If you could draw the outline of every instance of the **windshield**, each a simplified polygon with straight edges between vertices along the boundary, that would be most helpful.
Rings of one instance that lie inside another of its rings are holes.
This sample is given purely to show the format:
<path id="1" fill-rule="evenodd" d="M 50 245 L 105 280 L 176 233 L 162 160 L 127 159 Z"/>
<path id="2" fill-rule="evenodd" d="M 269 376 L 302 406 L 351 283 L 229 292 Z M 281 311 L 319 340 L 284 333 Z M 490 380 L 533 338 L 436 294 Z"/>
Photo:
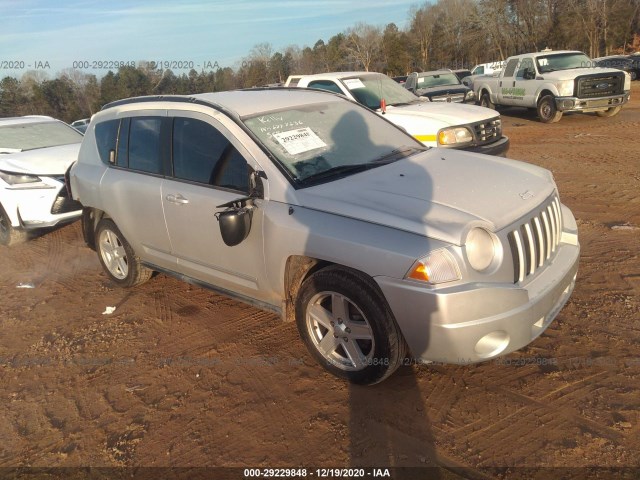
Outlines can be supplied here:
<path id="1" fill-rule="evenodd" d="M 82 142 L 83 136 L 78 131 L 59 121 L 51 121 L 39 123 L 24 123 L 2 126 L 0 126 L 0 150 L 11 151 L 9 150 L 23 151 L 56 146 L 78 143 Z"/>
<path id="2" fill-rule="evenodd" d="M 376 110 L 380 108 L 380 102 L 383 98 L 387 105 L 407 104 L 412 102 L 421 101 L 418 97 L 387 76 L 382 74 L 371 73 L 342 79 L 342 81 L 359 103 L 360 103 L 371 109 Z"/>
<path id="3" fill-rule="evenodd" d="M 245 124 L 297 182 L 300 186 L 308 186 L 383 165 L 426 149 L 423 145 L 402 131 L 376 115 L 370 113 L 358 106 L 345 101 L 301 105 L 297 108 L 265 113 L 243 119 Z"/>
<path id="4" fill-rule="evenodd" d="M 456 75 L 452 73 L 444 73 L 440 74 L 437 74 L 425 76 L 420 76 L 418 79 L 417 88 L 421 89 L 441 86 L 460 85 L 460 81 Z"/>
<path id="5" fill-rule="evenodd" d="M 537 57 L 536 61 L 539 73 L 546 73 L 554 71 L 581 68 L 585 68 L 592 65 L 592 61 L 583 53 L 576 52 L 574 53 L 570 53 L 550 55 Z"/>

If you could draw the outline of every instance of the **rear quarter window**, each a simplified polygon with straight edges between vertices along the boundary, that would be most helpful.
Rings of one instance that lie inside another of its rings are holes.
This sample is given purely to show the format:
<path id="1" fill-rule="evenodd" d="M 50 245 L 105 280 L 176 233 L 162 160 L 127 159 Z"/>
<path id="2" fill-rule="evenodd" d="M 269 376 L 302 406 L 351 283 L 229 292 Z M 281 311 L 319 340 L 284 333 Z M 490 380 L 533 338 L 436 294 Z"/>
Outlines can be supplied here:
<path id="1" fill-rule="evenodd" d="M 96 144 L 101 161 L 107 165 L 109 162 L 109 151 L 111 150 L 115 151 L 116 149 L 119 123 L 119 120 L 111 120 L 99 123 L 95 127 L 95 132 Z"/>

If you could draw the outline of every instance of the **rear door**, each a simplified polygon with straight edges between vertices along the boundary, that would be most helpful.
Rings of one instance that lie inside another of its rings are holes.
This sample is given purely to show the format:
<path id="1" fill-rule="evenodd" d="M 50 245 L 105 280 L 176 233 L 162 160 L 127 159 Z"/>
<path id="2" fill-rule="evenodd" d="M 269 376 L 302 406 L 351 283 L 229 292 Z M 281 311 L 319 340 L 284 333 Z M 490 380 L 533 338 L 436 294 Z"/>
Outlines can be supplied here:
<path id="1" fill-rule="evenodd" d="M 161 197 L 162 184 L 169 158 L 165 132 L 167 125 L 166 110 L 148 110 L 120 119 L 117 129 L 117 142 L 114 146 L 104 145 L 106 151 L 115 150 L 111 155 L 111 162 L 101 181 L 101 188 L 104 210 L 111 217 L 127 240 L 142 259 L 164 267 L 169 267 L 174 263 L 170 253 L 170 242 L 164 219 Z"/>
<path id="2" fill-rule="evenodd" d="M 514 96 L 515 80 L 514 76 L 519 63 L 518 57 L 513 59 L 509 60 L 504 70 L 501 74 L 498 84 L 498 90 L 497 94 L 498 98 L 498 104 L 505 105 L 515 105 L 514 100 Z"/>
<path id="3" fill-rule="evenodd" d="M 223 210 L 217 206 L 249 194 L 248 180 L 250 171 L 258 169 L 257 164 L 235 135 L 242 135 L 244 141 L 250 141 L 249 137 L 235 124 L 220 114 L 220 120 L 198 112 L 170 111 L 169 115 L 172 119 L 171 139 L 172 145 L 172 173 L 163 182 L 161 195 L 167 227 L 171 243 L 171 253 L 176 257 L 179 271 L 191 277 L 233 292 L 264 300 L 266 289 L 261 289 L 265 281 L 265 270 L 262 229 L 264 200 L 257 200 L 253 213 L 251 230 L 248 237 L 238 245 L 231 247 L 227 246 L 222 239 L 215 213 Z"/>

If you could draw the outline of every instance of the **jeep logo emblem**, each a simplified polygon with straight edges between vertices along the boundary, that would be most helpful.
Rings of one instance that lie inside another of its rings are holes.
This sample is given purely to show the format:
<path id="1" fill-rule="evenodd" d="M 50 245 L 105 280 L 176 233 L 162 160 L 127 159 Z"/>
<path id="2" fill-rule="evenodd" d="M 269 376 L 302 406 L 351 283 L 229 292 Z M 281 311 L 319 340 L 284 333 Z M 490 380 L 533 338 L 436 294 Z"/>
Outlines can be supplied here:
<path id="1" fill-rule="evenodd" d="M 534 197 L 535 194 L 534 193 L 529 191 L 530 190 L 526 190 L 525 192 L 519 194 L 520 198 L 523 200 L 527 200 L 533 197 Z"/>

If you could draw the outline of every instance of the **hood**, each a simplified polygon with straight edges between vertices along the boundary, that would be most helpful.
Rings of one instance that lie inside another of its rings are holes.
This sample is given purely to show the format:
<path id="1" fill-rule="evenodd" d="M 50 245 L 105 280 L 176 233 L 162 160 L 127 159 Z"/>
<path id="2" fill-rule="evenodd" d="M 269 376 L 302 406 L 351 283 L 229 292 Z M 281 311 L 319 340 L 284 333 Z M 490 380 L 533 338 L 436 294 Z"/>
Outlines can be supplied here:
<path id="1" fill-rule="evenodd" d="M 301 206 L 357 219 L 406 231 L 455 244 L 461 245 L 468 229 L 474 226 L 483 226 L 495 232 L 509 225 L 529 212 L 549 197 L 556 188 L 549 171 L 532 165 L 511 160 L 454 150 L 432 149 L 396 162 L 331 182 L 297 191 L 296 196 Z"/>
<path id="2" fill-rule="evenodd" d="M 594 67 L 596 68 L 582 68 L 563 70 L 539 74 L 546 80 L 567 81 L 573 81 L 577 76 L 588 75 L 599 75 L 616 73 L 616 74 L 622 73 L 622 71 L 617 69 Z"/>
<path id="3" fill-rule="evenodd" d="M 42 148 L 16 153 L 4 154 L 0 154 L 0 170 L 19 173 L 23 173 L 41 175 L 63 175 L 66 171 L 70 164 L 77 160 L 79 150 L 81 143 L 72 144 L 53 147 Z"/>
<path id="4" fill-rule="evenodd" d="M 426 121 L 436 122 L 435 128 L 430 128 L 429 131 L 433 132 L 437 129 L 452 126 L 464 125 L 482 121 L 499 116 L 499 114 L 493 110 L 486 108 L 473 105 L 467 105 L 458 103 L 436 102 L 426 102 L 426 101 L 409 105 L 395 106 L 387 106 L 385 118 L 404 127 L 410 134 L 419 133 L 425 133 L 423 128 L 416 121 L 422 118 Z"/>

